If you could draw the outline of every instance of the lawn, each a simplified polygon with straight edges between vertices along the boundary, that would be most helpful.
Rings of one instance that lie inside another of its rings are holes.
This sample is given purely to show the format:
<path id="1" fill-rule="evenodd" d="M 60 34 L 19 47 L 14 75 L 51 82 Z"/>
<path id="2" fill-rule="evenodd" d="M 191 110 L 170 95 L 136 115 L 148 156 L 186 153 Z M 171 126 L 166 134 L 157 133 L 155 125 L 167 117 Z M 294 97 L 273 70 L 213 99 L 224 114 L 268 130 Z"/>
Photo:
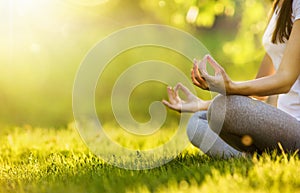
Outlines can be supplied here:
<path id="1" fill-rule="evenodd" d="M 204 155 L 196 149 L 190 146 L 172 161 L 162 166 L 147 170 L 127 170 L 109 165 L 93 154 L 86 148 L 76 130 L 71 125 L 67 128 L 33 128 L 28 125 L 21 127 L 1 129 L 0 134 L 0 192 L 6 193 L 15 192 L 41 193 L 46 192 L 65 193 L 70 192 L 74 193 L 111 192 L 117 193 L 180 192 L 204 192 L 214 193 L 230 192 L 249 193 L 253 192 L 292 193 L 300 192 L 300 162 L 298 157 L 290 154 L 272 152 L 261 156 L 256 155 L 251 158 L 244 158 L 224 160 L 218 159 L 212 159 Z"/>

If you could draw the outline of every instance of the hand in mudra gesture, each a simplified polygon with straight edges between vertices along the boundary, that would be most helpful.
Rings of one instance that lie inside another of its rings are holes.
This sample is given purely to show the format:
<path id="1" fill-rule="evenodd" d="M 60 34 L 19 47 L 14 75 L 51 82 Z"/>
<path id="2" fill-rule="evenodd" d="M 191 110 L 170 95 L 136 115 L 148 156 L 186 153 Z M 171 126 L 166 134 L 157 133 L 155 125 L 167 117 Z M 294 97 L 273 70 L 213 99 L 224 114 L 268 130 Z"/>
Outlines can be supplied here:
<path id="1" fill-rule="evenodd" d="M 189 89 L 182 84 L 180 83 L 178 83 L 174 88 L 174 89 L 170 87 L 167 88 L 167 92 L 169 100 L 169 101 L 164 100 L 162 101 L 164 105 L 168 106 L 170 108 L 179 112 L 196 112 L 198 111 L 207 109 L 207 105 L 208 105 L 207 101 L 204 101 L 199 98 L 192 93 Z M 185 96 L 186 99 L 184 100 L 181 98 L 180 97 L 178 93 L 181 90 Z"/>
<path id="2" fill-rule="evenodd" d="M 220 93 L 225 95 L 229 93 L 231 84 L 233 84 L 229 77 L 224 70 L 210 55 L 206 55 L 201 61 L 194 60 L 193 64 L 193 68 L 191 72 L 191 78 L 193 83 L 197 86 L 204 90 L 208 90 Z M 170 108 L 179 112 L 196 112 L 202 110 L 207 110 L 209 105 L 212 101 L 204 101 L 199 98 L 193 94 L 190 90 L 180 83 L 178 83 L 174 88 L 168 87 L 167 90 L 169 101 L 163 100 L 163 104 L 164 104 Z M 207 71 L 206 67 L 208 62 L 213 68 L 215 73 L 214 76 L 210 75 Z M 185 96 L 186 99 L 184 101 L 178 94 L 179 90 L 181 90 Z"/>
<path id="3" fill-rule="evenodd" d="M 219 65 L 210 55 L 206 55 L 201 61 L 194 60 L 193 68 L 191 73 L 191 77 L 193 84 L 205 90 L 208 90 L 220 93 L 226 95 L 230 90 L 230 86 L 232 83 L 231 79 L 229 77 L 226 73 L 222 66 Z M 207 63 L 211 65 L 212 66 L 214 70 L 214 74 L 213 76 L 208 73 L 206 68 L 207 64 Z"/>

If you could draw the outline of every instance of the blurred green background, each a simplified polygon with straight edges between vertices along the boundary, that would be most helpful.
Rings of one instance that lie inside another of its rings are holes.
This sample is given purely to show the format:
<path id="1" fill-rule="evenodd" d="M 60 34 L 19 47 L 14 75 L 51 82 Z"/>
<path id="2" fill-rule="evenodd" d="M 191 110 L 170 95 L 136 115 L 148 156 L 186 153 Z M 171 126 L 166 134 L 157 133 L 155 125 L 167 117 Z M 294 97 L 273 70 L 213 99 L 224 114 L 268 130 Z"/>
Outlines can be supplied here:
<path id="1" fill-rule="evenodd" d="M 72 89 L 77 70 L 88 51 L 99 41 L 115 31 L 130 26 L 142 24 L 163 24 L 172 26 L 190 33 L 200 40 L 234 80 L 246 80 L 254 77 L 264 53 L 261 43 L 262 34 L 268 19 L 268 14 L 272 1 L 262 0 L 122 0 L 0 0 L 0 43 L 0 125 L 22 125 L 29 124 L 35 126 L 55 127 L 64 126 L 73 121 L 72 106 Z M 182 57 L 178 58 L 171 53 L 157 48 L 146 47 L 141 50 L 131 50 L 122 54 L 119 58 L 114 61 L 116 67 L 125 63 L 129 66 L 144 59 L 161 59 L 162 55 L 169 63 L 180 66 L 182 71 L 188 76 L 190 71 L 189 61 Z M 153 100 L 159 100 L 166 97 L 165 85 L 157 85 L 150 82 L 148 86 L 141 85 L 133 93 L 130 105 L 133 115 L 137 116 L 137 120 L 145 121 L 149 119 L 148 106 Z M 119 68 L 110 68 L 103 76 L 103 80 L 107 85 L 96 91 L 96 99 L 104 101 L 110 97 L 106 94 L 111 90 L 110 78 L 114 81 L 116 74 L 121 73 Z M 101 116 L 102 121 L 109 122 L 113 119 L 109 104 L 105 105 L 96 102 L 98 112 Z M 209 98 L 210 94 L 204 93 L 202 98 Z M 201 95 L 201 91 L 197 90 L 198 94 Z M 143 57 L 137 58 L 141 53 Z M 177 117 L 176 113 L 170 115 Z M 155 87 L 155 92 L 151 91 Z"/>

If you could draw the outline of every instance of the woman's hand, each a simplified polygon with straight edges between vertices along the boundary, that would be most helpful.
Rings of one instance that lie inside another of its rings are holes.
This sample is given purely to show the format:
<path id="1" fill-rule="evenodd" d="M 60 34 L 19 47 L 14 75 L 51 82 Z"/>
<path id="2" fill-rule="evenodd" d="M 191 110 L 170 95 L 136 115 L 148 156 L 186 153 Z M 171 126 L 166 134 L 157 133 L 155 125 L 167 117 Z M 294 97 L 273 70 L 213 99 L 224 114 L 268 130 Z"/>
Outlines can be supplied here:
<path id="1" fill-rule="evenodd" d="M 195 85 L 205 90 L 209 90 L 212 91 L 217 92 L 224 95 L 229 94 L 231 86 L 233 83 L 225 71 L 210 55 L 206 55 L 199 63 L 197 60 L 194 60 L 193 68 L 191 73 L 191 77 L 194 84 Z M 209 63 L 213 68 L 215 72 L 214 76 L 209 75 L 206 68 L 207 63 Z"/>
<path id="2" fill-rule="evenodd" d="M 207 110 L 210 103 L 210 101 L 204 101 L 200 99 L 191 92 L 190 90 L 180 83 L 178 83 L 175 87 L 174 89 L 170 87 L 167 88 L 167 90 L 169 101 L 164 100 L 162 101 L 164 105 L 168 106 L 170 108 L 179 112 L 196 112 L 202 110 Z M 178 93 L 179 90 L 183 91 L 184 95 L 186 96 L 186 100 L 181 99 Z"/>

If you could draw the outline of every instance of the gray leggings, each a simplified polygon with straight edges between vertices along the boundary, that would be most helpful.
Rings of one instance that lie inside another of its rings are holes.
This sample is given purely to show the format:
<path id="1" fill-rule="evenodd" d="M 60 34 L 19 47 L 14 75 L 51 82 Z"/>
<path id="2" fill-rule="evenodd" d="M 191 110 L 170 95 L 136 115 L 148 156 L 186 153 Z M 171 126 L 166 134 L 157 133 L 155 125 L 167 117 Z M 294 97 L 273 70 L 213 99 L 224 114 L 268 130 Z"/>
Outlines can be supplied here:
<path id="1" fill-rule="evenodd" d="M 284 112 L 270 105 L 264 103 L 260 101 L 254 100 L 248 97 L 232 95 L 233 96 L 225 96 L 219 95 L 214 99 L 207 112 L 205 111 L 201 111 L 194 114 L 190 120 L 187 129 L 187 133 L 191 143 L 201 149 L 203 152 L 215 157 L 217 156 L 226 157 L 233 157 L 242 155 L 242 152 L 247 152 L 251 153 L 256 152 L 261 153 L 262 151 L 279 149 L 279 142 L 285 151 L 295 151 L 300 148 L 300 123 L 296 119 Z"/>

